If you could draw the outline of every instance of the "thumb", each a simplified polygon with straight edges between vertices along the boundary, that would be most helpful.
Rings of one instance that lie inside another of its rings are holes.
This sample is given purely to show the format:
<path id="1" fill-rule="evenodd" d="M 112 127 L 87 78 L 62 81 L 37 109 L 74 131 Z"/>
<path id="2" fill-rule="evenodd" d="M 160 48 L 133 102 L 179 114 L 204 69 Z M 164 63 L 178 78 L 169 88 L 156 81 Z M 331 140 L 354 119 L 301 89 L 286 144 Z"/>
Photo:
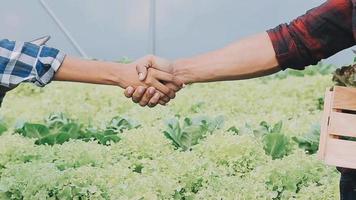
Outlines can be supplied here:
<path id="1" fill-rule="evenodd" d="M 139 64 L 136 66 L 136 70 L 138 74 L 140 82 L 141 81 L 142 81 L 146 79 L 147 75 L 147 67 L 145 65 Z"/>

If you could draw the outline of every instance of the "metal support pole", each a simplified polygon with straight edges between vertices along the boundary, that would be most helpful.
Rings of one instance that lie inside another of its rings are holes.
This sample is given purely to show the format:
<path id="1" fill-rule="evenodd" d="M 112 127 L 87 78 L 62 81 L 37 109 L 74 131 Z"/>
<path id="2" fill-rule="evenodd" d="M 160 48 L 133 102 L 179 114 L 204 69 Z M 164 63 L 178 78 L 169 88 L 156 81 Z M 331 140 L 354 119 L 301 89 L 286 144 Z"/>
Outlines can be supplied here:
<path id="1" fill-rule="evenodd" d="M 69 40 L 71 43 L 82 57 L 87 58 L 89 58 L 87 54 L 85 52 L 76 41 L 69 31 L 68 30 L 64 25 L 57 17 L 53 11 L 49 6 L 44 0 L 39 0 L 41 4 L 43 7 L 54 21 L 56 24 L 64 34 Z"/>
<path id="2" fill-rule="evenodd" d="M 149 53 L 153 54 L 154 56 L 156 53 L 156 0 L 150 0 L 150 9 L 149 26 Z"/>

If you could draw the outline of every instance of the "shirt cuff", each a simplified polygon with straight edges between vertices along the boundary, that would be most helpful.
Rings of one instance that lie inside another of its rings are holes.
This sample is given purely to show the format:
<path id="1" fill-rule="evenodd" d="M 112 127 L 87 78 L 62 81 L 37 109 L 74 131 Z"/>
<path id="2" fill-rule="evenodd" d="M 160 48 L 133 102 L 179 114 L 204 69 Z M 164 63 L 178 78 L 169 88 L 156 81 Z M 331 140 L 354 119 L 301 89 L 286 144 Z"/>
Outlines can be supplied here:
<path id="1" fill-rule="evenodd" d="M 6 40 L 0 40 L 0 86 L 4 87 L 10 90 L 14 88 L 23 82 L 29 82 L 33 83 L 38 86 L 42 87 L 51 82 L 53 78 L 55 73 L 59 68 L 64 60 L 65 54 L 54 48 L 49 47 L 45 46 L 40 46 L 27 42 L 12 41 L 4 39 Z"/>
<path id="2" fill-rule="evenodd" d="M 287 68 L 291 68 L 297 70 L 304 70 L 307 65 L 313 64 L 317 64 L 317 61 L 309 58 L 307 55 L 302 55 L 299 49 L 304 49 L 302 42 L 300 42 L 298 37 L 294 36 L 292 32 L 290 31 L 290 27 L 286 24 L 282 24 L 267 31 L 273 46 L 279 66 L 282 70 L 286 70 Z"/>
<path id="3" fill-rule="evenodd" d="M 34 82 L 34 84 L 40 87 L 43 87 L 48 84 L 53 80 L 55 74 L 61 66 L 64 60 L 66 55 L 62 52 L 57 49 L 48 47 L 46 46 L 41 46 L 37 62 L 35 66 L 35 70 L 36 72 L 35 74 L 36 78 Z"/>

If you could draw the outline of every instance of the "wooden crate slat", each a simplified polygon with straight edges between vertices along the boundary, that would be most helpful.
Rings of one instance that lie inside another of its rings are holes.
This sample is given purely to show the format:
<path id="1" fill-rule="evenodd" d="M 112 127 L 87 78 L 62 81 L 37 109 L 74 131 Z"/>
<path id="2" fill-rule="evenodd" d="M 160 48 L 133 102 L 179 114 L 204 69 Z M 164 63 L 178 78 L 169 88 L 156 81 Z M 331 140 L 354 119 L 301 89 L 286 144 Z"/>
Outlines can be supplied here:
<path id="1" fill-rule="evenodd" d="M 329 165 L 342 167 L 356 169 L 356 141 L 342 140 L 340 136 L 356 137 L 356 111 L 356 89 L 336 86 L 332 91 L 327 90 L 325 97 L 324 109 L 321 127 L 321 133 L 319 146 L 318 157 L 323 160 Z"/>
<path id="2" fill-rule="evenodd" d="M 356 142 L 337 139 L 331 138 L 330 137 L 327 141 L 327 147 L 325 157 L 325 162 L 330 165 L 348 168 L 351 168 L 356 169 Z"/>
<path id="3" fill-rule="evenodd" d="M 324 104 L 324 109 L 321 126 L 321 134 L 320 138 L 319 147 L 317 155 L 319 159 L 324 160 L 325 157 L 326 141 L 328 137 L 328 121 L 330 114 L 332 102 L 332 98 L 333 92 L 328 89 L 327 89 L 325 93 Z"/>
<path id="4" fill-rule="evenodd" d="M 356 115 L 352 114 L 336 112 L 331 112 L 330 117 L 329 127 L 327 132 L 330 134 L 341 136 L 356 137 Z"/>
<path id="5" fill-rule="evenodd" d="M 354 88 L 343 87 L 335 86 L 334 89 L 334 94 L 333 107 L 334 109 L 338 109 L 347 110 L 356 111 L 356 89 Z"/>

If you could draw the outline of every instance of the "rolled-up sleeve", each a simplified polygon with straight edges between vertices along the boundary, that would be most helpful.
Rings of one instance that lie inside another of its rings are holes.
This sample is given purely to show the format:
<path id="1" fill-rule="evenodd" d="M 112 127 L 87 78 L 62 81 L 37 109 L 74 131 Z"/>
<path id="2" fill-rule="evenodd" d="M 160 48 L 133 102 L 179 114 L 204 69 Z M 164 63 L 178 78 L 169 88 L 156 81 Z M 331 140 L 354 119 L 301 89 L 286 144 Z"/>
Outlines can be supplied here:
<path id="1" fill-rule="evenodd" d="M 53 78 L 55 73 L 59 68 L 63 61 L 65 56 L 62 52 L 57 49 L 45 46 L 39 46 L 31 43 L 25 42 L 20 42 L 12 41 L 5 39 L 0 41 L 0 84 L 2 88 L 10 90 L 14 88 L 18 85 L 23 82 L 29 82 L 33 83 L 38 86 L 42 87 L 51 82 Z"/>
<path id="2" fill-rule="evenodd" d="M 322 59 L 327 58 L 346 48 L 353 46 L 355 42 L 352 29 L 352 2 L 349 0 L 329 0 L 320 6 L 308 11 L 305 15 L 299 17 L 288 24 L 282 24 L 274 28 L 267 31 L 273 45 L 279 65 L 282 69 L 291 68 L 301 70 L 305 68 L 305 66 L 316 64 Z"/>

